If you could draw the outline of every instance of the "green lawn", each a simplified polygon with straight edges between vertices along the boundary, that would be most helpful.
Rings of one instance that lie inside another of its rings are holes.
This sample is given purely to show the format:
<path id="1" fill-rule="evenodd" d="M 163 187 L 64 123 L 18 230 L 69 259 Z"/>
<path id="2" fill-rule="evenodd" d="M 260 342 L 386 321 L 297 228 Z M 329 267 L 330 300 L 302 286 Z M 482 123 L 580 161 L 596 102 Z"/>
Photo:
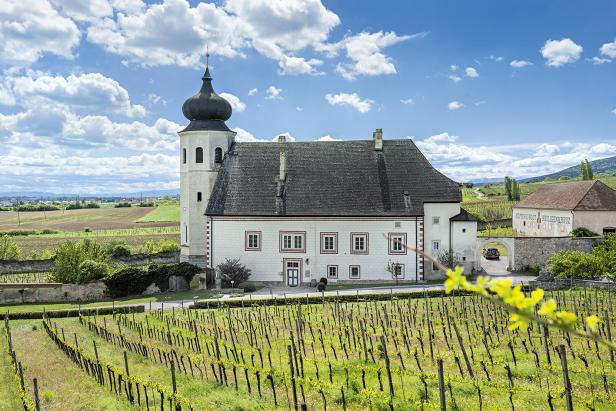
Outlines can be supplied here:
<path id="1" fill-rule="evenodd" d="M 137 221 L 141 223 L 146 222 L 175 222 L 180 220 L 180 215 L 179 204 L 175 203 L 173 204 L 169 204 L 159 205 L 150 212 Z"/>

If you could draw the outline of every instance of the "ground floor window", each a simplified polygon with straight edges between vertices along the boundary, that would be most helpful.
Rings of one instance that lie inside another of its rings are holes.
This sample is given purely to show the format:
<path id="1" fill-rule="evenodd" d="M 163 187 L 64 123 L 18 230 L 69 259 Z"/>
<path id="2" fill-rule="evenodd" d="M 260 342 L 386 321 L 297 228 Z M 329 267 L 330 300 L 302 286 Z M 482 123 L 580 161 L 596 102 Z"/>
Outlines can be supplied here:
<path id="1" fill-rule="evenodd" d="M 338 277 L 338 266 L 336 265 L 328 265 L 327 268 L 327 278 L 332 279 L 337 279 Z"/>
<path id="2" fill-rule="evenodd" d="M 394 263 L 390 266 L 392 267 L 391 272 L 392 270 L 392 279 L 397 279 L 395 280 L 404 279 L 405 275 L 405 265 L 403 264 L 398 263 Z"/>
<path id="3" fill-rule="evenodd" d="M 350 265 L 349 268 L 349 278 L 352 279 L 359 279 L 360 277 L 360 266 L 358 265 Z"/>

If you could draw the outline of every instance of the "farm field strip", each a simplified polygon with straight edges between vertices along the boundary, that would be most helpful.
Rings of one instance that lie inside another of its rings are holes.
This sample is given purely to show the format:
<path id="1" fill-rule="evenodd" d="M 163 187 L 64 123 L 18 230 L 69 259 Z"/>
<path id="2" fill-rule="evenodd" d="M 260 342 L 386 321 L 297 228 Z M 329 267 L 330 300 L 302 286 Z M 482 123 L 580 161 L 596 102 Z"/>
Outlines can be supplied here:
<path id="1" fill-rule="evenodd" d="M 574 405 L 599 410 L 612 409 L 616 372 L 613 356 L 606 348 L 559 331 L 550 331 L 546 337 L 539 326 L 531 326 L 528 331 L 509 331 L 508 315 L 497 306 L 474 297 L 410 299 L 372 302 L 337 302 L 311 305 L 259 306 L 248 308 L 188 309 L 158 310 L 143 314 L 117 314 L 113 316 L 94 316 L 51 321 L 68 343 L 79 346 L 84 355 L 94 358 L 94 340 L 101 360 L 120 370 L 124 369 L 123 351 L 126 351 L 131 374 L 145 377 L 154 384 L 171 389 L 170 365 L 173 358 L 179 392 L 196 409 L 255 409 L 293 408 L 295 402 L 306 405 L 308 409 L 322 409 L 325 405 L 331 409 L 387 409 L 391 406 L 395 409 L 439 409 L 438 359 L 443 361 L 446 400 L 449 408 L 470 409 L 550 409 L 565 409 L 565 400 L 559 346 L 565 346 Z M 616 320 L 612 307 L 613 294 L 606 292 L 547 292 L 563 306 L 570 307 L 582 317 L 588 313 L 603 313 L 604 322 L 599 332 L 606 338 L 611 338 L 611 326 Z"/>

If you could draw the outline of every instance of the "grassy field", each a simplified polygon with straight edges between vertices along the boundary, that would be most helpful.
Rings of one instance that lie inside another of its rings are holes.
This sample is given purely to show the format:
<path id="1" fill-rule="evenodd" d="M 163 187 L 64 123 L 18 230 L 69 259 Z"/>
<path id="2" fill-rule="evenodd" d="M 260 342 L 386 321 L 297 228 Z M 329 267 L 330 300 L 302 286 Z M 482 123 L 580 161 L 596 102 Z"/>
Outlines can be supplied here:
<path id="1" fill-rule="evenodd" d="M 294 400 L 310 409 L 387 410 L 391 392 L 394 410 L 440 409 L 436 359 L 444 362 L 445 399 L 448 409 L 474 410 L 531 409 L 566 409 L 561 366 L 555 347 L 565 345 L 574 409 L 612 410 L 616 386 L 616 370 L 605 347 L 590 345 L 579 337 L 552 331 L 544 342 L 540 327 L 531 327 L 528 332 L 508 331 L 507 316 L 499 307 L 475 297 L 454 297 L 349 303 L 258 307 L 230 309 L 155 311 L 142 314 L 84 318 L 54 319 L 48 324 L 64 347 L 80 347 L 83 358 L 94 358 L 94 341 L 101 363 L 121 371 L 125 367 L 123 353 L 126 349 L 130 374 L 143 384 L 158 384 L 170 392 L 171 380 L 167 358 L 175 358 L 178 393 L 196 409 L 245 410 L 293 409 Z M 25 370 L 27 392 L 31 395 L 32 378 L 37 376 L 49 399 L 45 407 L 50 410 L 95 409 L 129 409 L 124 389 L 115 396 L 105 375 L 103 387 L 94 384 L 95 379 L 73 363 L 43 330 L 42 320 L 10 321 L 15 348 Z M 603 307 L 614 325 L 611 295 L 602 291 L 558 293 L 558 299 L 570 308 L 575 306 L 581 317 L 597 307 Z M 5 375 L 0 387 L 16 383 Z M 10 390 L 4 388 L 5 401 L 13 401 Z M 543 345 L 548 345 L 549 362 Z M 139 400 L 145 406 L 143 391 Z"/>
<path id="2" fill-rule="evenodd" d="M 175 203 L 170 204 L 160 205 L 153 210 L 138 220 L 139 223 L 162 222 L 179 222 L 180 218 L 180 213 L 179 204 Z"/>

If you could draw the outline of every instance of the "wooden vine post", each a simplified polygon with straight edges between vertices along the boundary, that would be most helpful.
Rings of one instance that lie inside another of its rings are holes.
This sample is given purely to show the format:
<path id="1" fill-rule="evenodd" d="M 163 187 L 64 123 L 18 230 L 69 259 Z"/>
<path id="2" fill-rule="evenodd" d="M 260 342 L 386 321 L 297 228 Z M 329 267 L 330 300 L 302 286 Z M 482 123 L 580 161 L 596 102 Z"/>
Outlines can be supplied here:
<path id="1" fill-rule="evenodd" d="M 565 346 L 561 344 L 559 347 L 559 352 L 560 356 L 564 382 L 567 407 L 568 411 L 573 411 L 572 395 L 571 390 L 571 385 L 568 373 L 568 369 L 567 362 Z"/>
<path id="2" fill-rule="evenodd" d="M 438 372 L 439 394 L 441 411 L 446 411 L 446 404 L 445 389 L 444 378 L 443 365 L 443 361 L 440 357 L 437 361 Z"/>
<path id="3" fill-rule="evenodd" d="M 385 359 L 385 363 L 388 380 L 389 386 L 390 396 L 390 400 L 389 404 L 392 411 L 393 409 L 394 389 L 392 376 L 391 373 L 390 359 L 387 350 L 386 341 L 384 336 L 380 336 L 381 342 Z"/>

